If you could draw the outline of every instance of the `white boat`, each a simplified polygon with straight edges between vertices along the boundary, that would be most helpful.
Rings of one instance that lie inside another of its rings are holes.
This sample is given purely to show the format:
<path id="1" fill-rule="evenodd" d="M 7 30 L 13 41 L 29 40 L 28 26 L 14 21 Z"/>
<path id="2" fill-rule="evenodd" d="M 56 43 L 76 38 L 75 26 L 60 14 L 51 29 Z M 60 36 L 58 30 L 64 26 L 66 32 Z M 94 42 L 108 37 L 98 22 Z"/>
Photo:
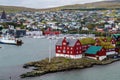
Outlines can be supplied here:
<path id="1" fill-rule="evenodd" d="M 14 38 L 15 37 L 11 37 L 8 35 L 6 36 L 4 36 L 0 38 L 0 43 L 2 44 L 6 44 L 17 45 L 21 45 L 22 44 L 22 40 Z"/>
<path id="2" fill-rule="evenodd" d="M 38 38 L 42 39 L 46 37 L 44 36 L 33 36 L 33 38 Z"/>

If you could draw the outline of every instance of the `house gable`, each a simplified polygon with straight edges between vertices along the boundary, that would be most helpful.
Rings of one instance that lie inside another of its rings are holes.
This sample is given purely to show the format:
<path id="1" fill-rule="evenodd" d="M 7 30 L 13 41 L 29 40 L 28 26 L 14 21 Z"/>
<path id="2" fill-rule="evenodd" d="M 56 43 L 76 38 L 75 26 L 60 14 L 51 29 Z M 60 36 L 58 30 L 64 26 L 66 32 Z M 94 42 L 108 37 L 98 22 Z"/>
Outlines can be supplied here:
<path id="1" fill-rule="evenodd" d="M 80 41 L 77 39 L 69 39 L 63 38 L 65 39 L 59 39 L 56 44 L 56 56 L 59 56 L 73 58 L 81 58 L 82 56 L 82 47 Z"/>
<path id="2" fill-rule="evenodd" d="M 62 42 L 62 46 L 67 46 L 67 42 L 65 37 Z"/>

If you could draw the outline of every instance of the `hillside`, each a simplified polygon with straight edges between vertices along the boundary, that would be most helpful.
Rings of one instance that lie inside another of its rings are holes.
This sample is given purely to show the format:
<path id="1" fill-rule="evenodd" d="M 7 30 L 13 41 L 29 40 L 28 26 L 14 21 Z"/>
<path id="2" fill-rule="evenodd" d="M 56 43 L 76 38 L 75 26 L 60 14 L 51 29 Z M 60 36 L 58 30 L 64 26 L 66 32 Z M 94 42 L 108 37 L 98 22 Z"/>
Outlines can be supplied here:
<path id="1" fill-rule="evenodd" d="M 74 9 L 85 8 L 89 9 L 90 8 L 120 8 L 120 1 L 103 1 L 99 2 L 95 2 L 91 3 L 81 4 L 70 5 L 59 7 L 57 8 L 64 9 Z"/>
<path id="2" fill-rule="evenodd" d="M 0 12 L 4 10 L 7 12 L 13 12 L 26 11 L 36 11 L 36 9 L 28 8 L 22 7 L 10 6 L 1 6 L 0 4 Z"/>
<path id="3" fill-rule="evenodd" d="M 8 12 L 12 12 L 25 11 L 34 11 L 32 12 L 37 11 L 49 11 L 53 10 L 51 11 L 55 10 L 68 9 L 75 9 L 88 8 L 86 9 L 93 8 L 120 8 L 120 1 L 102 1 L 100 2 L 95 2 L 91 3 L 81 4 L 69 5 L 57 7 L 44 9 L 36 9 L 23 7 L 9 6 L 0 6 L 0 11 L 4 10 L 3 9 Z"/>
<path id="4" fill-rule="evenodd" d="M 89 3 L 83 5 L 88 8 L 90 7 L 97 8 L 120 8 L 120 1 L 100 1 L 102 2 Z"/>

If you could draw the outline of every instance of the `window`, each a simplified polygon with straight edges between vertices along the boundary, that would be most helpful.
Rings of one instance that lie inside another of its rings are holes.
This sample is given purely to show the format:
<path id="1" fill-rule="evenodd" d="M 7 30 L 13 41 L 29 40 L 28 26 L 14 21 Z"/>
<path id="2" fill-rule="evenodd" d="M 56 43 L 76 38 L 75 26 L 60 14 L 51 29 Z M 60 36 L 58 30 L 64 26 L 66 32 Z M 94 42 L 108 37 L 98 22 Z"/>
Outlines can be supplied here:
<path id="1" fill-rule="evenodd" d="M 71 50 L 73 49 L 72 47 Z"/>
<path id="2" fill-rule="evenodd" d="M 69 51 L 66 52 L 69 53 Z"/>
<path id="3" fill-rule="evenodd" d="M 80 52 L 81 54 L 81 51 Z"/>
<path id="4" fill-rule="evenodd" d="M 63 44 L 64 45 L 66 45 L 65 41 Z"/>
<path id="5" fill-rule="evenodd" d="M 61 50 L 57 50 L 57 52 L 61 52 Z"/>
<path id="6" fill-rule="evenodd" d="M 66 53 L 66 50 L 63 50 L 63 53 Z"/>
<path id="7" fill-rule="evenodd" d="M 80 45 L 80 43 L 77 43 L 77 45 Z"/>
<path id="8" fill-rule="evenodd" d="M 62 49 L 62 47 L 59 48 Z"/>
<path id="9" fill-rule="evenodd" d="M 66 48 L 69 49 L 69 47 Z"/>
<path id="10" fill-rule="evenodd" d="M 81 47 L 80 48 L 81 50 Z"/>

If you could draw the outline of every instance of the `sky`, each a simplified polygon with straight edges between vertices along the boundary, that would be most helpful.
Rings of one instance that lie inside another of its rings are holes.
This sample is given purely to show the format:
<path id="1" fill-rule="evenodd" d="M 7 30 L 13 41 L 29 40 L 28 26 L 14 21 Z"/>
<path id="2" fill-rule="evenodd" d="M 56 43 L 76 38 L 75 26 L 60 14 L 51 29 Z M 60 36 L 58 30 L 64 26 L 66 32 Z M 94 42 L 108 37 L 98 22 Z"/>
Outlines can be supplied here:
<path id="1" fill-rule="evenodd" d="M 0 5 L 11 6 L 19 6 L 33 8 L 38 8 L 36 9 L 44 8 L 48 8 L 60 6 L 67 5 L 76 4 L 80 4 L 92 2 L 102 1 L 104 0 L 0 0 Z"/>

